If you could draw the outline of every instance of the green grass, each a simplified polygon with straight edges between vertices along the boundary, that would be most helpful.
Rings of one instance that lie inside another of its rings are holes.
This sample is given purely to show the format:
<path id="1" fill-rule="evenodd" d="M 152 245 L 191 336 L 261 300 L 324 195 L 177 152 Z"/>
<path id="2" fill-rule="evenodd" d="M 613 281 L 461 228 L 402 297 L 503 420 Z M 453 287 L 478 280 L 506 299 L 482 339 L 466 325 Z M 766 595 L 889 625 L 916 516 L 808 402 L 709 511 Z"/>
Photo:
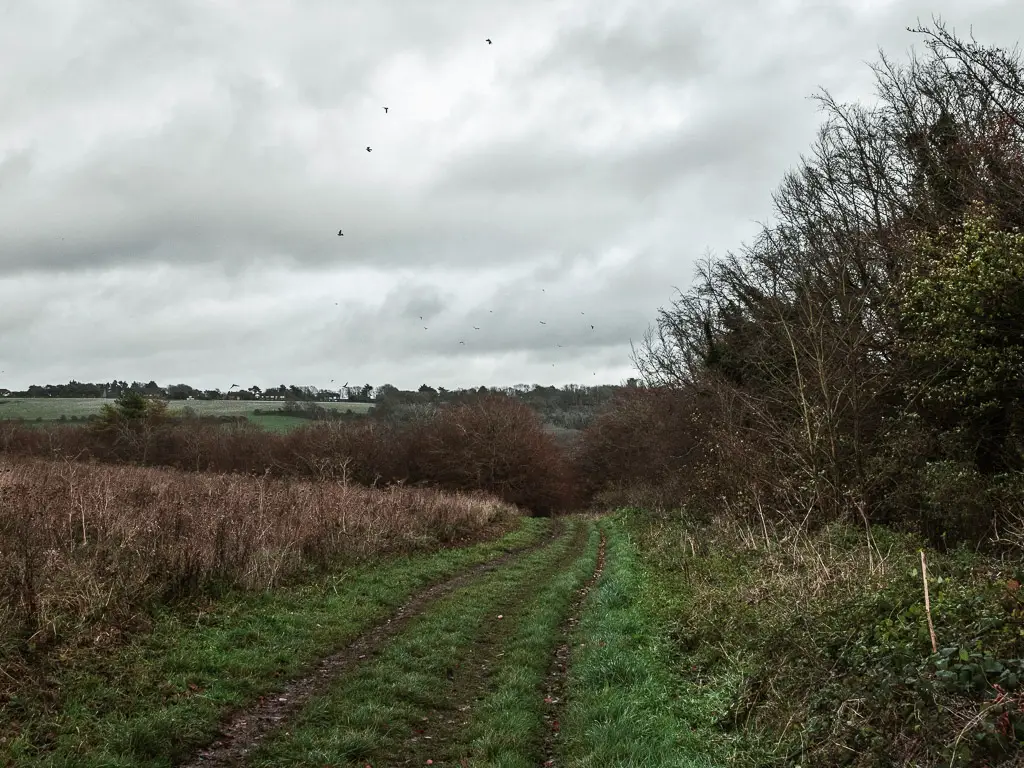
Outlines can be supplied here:
<path id="1" fill-rule="evenodd" d="M 57 696 L 58 707 L 44 707 L 43 695 L 8 702 L 3 716 L 25 726 L 20 735 L 0 746 L 0 764 L 14 766 L 80 767 L 168 766 L 211 738 L 223 713 L 274 689 L 280 680 L 295 676 L 403 603 L 413 592 L 471 565 L 489 560 L 507 548 L 522 546 L 539 539 L 549 527 L 549 521 L 525 518 L 520 528 L 500 539 L 463 549 L 454 549 L 343 568 L 303 584 L 258 595 L 231 593 L 198 611 L 194 605 L 156 615 L 153 630 L 113 652 L 101 653 L 84 648 L 70 654 L 50 671 L 49 695 Z"/>
<path id="2" fill-rule="evenodd" d="M 287 415 L 262 413 L 260 414 L 249 414 L 247 418 L 251 422 L 256 425 L 269 432 L 285 433 L 302 426 L 306 426 L 315 423 L 310 420 Z"/>
<path id="3" fill-rule="evenodd" d="M 7 419 L 23 418 L 28 419 L 58 420 L 62 415 L 68 418 L 75 416 L 80 418 L 100 413 L 103 404 L 112 404 L 114 400 L 99 398 L 1 398 L 0 403 L 0 417 Z M 201 416 L 250 415 L 257 409 L 266 411 L 283 408 L 284 401 L 197 400 L 170 400 L 167 405 L 172 412 L 190 408 Z M 360 412 L 366 411 L 373 404 L 340 402 L 325 402 L 316 404 L 327 409 Z"/>
<path id="4" fill-rule="evenodd" d="M 374 661 L 336 683 L 326 694 L 310 703 L 285 732 L 277 732 L 255 752 L 249 764 L 257 767 L 311 765 L 394 765 L 400 758 L 422 766 L 428 758 L 440 765 L 453 765 L 470 750 L 464 729 L 454 723 L 463 715 L 458 706 L 463 703 L 465 688 L 455 691 L 445 672 L 458 664 L 481 660 L 473 641 L 503 616 L 500 632 L 529 620 L 526 606 L 534 607 L 546 580 L 553 577 L 576 546 L 571 533 L 552 545 L 513 564 L 497 570 L 446 597 L 409 625 Z M 447 739 L 417 739 L 416 732 L 428 718 L 437 722 L 446 720 Z M 569 524 L 573 529 L 586 524 L 575 520 Z"/>
<path id="5" fill-rule="evenodd" d="M 59 421 L 63 417 L 67 419 L 83 419 L 100 413 L 103 405 L 113 403 L 113 400 L 98 398 L 0 398 L 0 419 L 24 419 L 28 421 L 41 420 L 45 422 Z M 311 423 L 305 419 L 274 414 L 255 414 L 254 410 L 270 411 L 279 409 L 284 406 L 284 401 L 196 400 L 190 401 L 172 400 L 167 404 L 172 413 L 189 408 L 201 416 L 244 416 L 270 431 L 285 431 Z M 317 404 L 327 409 L 354 412 L 365 412 L 373 405 L 365 403 L 326 402 Z"/>
<path id="6" fill-rule="evenodd" d="M 538 594 L 533 606 L 506 647 L 495 673 L 492 692 L 475 710 L 469 733 L 472 746 L 472 765 L 477 766 L 493 766 L 497 768 L 534 768 L 538 761 L 538 749 L 546 725 L 542 718 L 544 711 L 540 692 L 560 637 L 559 632 L 575 593 L 592 575 L 596 562 L 601 531 L 593 525 L 586 550 L 568 569 L 558 574 Z"/>
<path id="7" fill-rule="evenodd" d="M 673 661 L 665 625 L 659 619 L 661 602 L 665 599 L 651 573 L 644 568 L 619 518 L 607 521 L 607 560 L 604 574 L 587 599 L 576 634 L 568 684 L 568 704 L 562 729 L 564 764 L 578 768 L 717 766 L 731 765 L 732 751 L 712 726 L 729 692 L 725 687 L 703 687 L 683 679 Z"/>

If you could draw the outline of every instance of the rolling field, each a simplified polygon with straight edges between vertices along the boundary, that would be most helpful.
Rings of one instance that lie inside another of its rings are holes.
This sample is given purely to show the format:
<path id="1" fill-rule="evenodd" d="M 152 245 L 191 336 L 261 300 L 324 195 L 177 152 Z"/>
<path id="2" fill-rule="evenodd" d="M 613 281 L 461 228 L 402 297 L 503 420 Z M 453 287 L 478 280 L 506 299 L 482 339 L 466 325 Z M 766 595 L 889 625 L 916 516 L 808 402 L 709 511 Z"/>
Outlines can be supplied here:
<path id="1" fill-rule="evenodd" d="M 279 410 L 285 405 L 284 401 L 194 401 L 168 401 L 168 407 L 173 412 L 179 412 L 187 407 L 200 416 L 244 416 L 251 422 L 270 432 L 286 432 L 309 423 L 307 420 L 284 414 L 266 412 Z M 93 398 L 13 398 L 0 398 L 0 420 L 11 419 L 23 419 L 30 422 L 55 422 L 61 419 L 82 419 L 99 414 L 104 403 L 113 403 L 113 399 Z M 372 407 L 371 403 L 326 402 L 317 404 L 327 409 L 354 412 L 366 412 Z M 578 439 L 579 430 L 563 428 L 546 423 L 542 426 L 563 443 L 569 444 Z M 254 412 L 258 409 L 265 412 L 258 414 Z"/>
<path id="2" fill-rule="evenodd" d="M 52 421 L 59 420 L 62 416 L 69 419 L 73 417 L 83 418 L 99 413 L 104 403 L 111 403 L 115 401 L 101 398 L 2 398 L 0 402 L 0 419 L 18 419 Z M 284 401 L 264 401 L 204 400 L 182 401 L 168 401 L 169 408 L 173 412 L 189 407 L 202 416 L 218 416 L 222 415 L 245 416 L 271 430 L 284 428 L 282 419 L 288 419 L 289 424 L 296 420 L 291 417 L 253 415 L 254 409 L 273 410 L 283 407 Z M 352 411 L 367 411 L 371 404 L 341 402 L 333 403 L 318 403 L 325 408 Z"/>

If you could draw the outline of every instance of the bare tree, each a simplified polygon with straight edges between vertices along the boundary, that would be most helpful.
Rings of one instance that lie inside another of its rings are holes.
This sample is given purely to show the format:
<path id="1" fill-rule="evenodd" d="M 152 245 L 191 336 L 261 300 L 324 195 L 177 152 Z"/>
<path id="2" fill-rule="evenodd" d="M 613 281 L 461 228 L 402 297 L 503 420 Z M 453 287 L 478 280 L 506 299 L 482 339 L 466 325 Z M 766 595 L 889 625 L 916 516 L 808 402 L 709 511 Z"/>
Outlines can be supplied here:
<path id="1" fill-rule="evenodd" d="M 929 417 L 921 407 L 922 394 L 946 373 L 940 367 L 924 369 L 906 353 L 907 321 L 901 295 L 922 234 L 932 234 L 962 218 L 974 203 L 985 203 L 1000 228 L 1024 226 L 1024 68 L 1017 52 L 960 40 L 937 19 L 932 28 L 914 28 L 925 40 L 926 53 L 899 67 L 883 55 L 875 71 L 878 102 L 870 106 L 840 104 L 825 90 L 817 97 L 826 118 L 812 149 L 784 179 L 772 198 L 777 221 L 737 252 L 703 260 L 692 288 L 678 293 L 632 354 L 646 384 L 673 388 L 681 397 L 704 398 L 715 417 L 704 424 L 718 450 L 716 470 L 761 497 L 824 519 L 870 509 L 892 483 L 892 472 L 877 461 L 883 446 L 912 417 Z M 984 427 L 1008 435 L 1008 422 Z M 734 473 L 729 463 L 741 463 L 747 471 Z M 763 460 L 752 461 L 754 446 Z"/>

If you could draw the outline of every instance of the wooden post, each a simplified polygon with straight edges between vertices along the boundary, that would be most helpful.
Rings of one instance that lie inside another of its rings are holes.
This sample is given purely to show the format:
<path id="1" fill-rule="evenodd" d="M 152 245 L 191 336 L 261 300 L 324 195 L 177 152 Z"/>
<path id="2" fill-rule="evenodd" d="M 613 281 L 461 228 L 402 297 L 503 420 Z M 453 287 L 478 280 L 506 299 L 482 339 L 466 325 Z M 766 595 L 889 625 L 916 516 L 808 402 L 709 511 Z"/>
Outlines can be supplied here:
<path id="1" fill-rule="evenodd" d="M 922 575 L 924 590 L 925 605 L 927 620 L 930 636 L 933 653 L 937 653 L 937 643 L 930 608 L 930 603 L 927 579 L 927 568 L 924 549 L 920 550 Z"/>

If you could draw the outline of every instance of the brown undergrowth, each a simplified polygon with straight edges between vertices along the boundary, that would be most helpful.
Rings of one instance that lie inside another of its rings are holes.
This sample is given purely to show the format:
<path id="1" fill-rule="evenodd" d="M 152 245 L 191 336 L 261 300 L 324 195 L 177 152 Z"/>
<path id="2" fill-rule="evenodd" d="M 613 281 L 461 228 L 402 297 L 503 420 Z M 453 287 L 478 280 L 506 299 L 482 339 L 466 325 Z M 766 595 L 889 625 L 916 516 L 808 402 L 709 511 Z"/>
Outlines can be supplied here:
<path id="1" fill-rule="evenodd" d="M 799 762 L 805 766 L 1021 766 L 1021 745 L 1024 741 L 1024 637 L 1021 633 L 1024 601 L 1020 596 L 1021 563 L 1018 558 L 1003 559 L 961 547 L 949 554 L 926 547 L 920 537 L 877 526 L 867 529 L 835 524 L 812 531 L 794 526 L 748 527 L 724 515 L 709 522 L 689 520 L 685 513 L 666 516 L 631 511 L 623 518 L 658 586 L 656 602 L 682 690 L 719 691 L 721 697 L 706 721 L 719 732 L 745 741 L 749 755 L 740 765 Z M 926 554 L 929 606 L 925 606 L 921 568 L 922 551 Z M 932 649 L 929 618 L 937 636 L 937 650 Z"/>
<path id="2" fill-rule="evenodd" d="M 405 488 L 371 489 L 334 482 L 182 472 L 173 470 L 10 458 L 0 460 L 0 659 L 8 670 L 17 668 L 14 661 L 64 643 L 108 644 L 128 629 L 145 622 L 146 606 L 184 596 L 227 588 L 266 589 L 307 571 L 336 563 L 345 558 L 432 549 L 507 530 L 519 514 L 517 509 L 490 496 Z"/>

